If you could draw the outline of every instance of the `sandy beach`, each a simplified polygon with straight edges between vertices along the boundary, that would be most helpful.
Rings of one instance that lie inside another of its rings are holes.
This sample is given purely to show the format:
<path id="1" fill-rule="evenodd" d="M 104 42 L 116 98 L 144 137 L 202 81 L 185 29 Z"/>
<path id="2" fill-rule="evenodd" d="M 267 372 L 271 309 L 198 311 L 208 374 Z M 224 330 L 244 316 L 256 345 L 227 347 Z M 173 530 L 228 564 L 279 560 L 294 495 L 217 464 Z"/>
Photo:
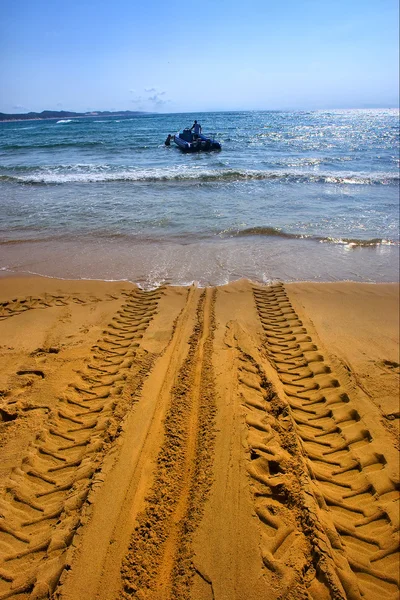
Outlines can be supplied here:
<path id="1" fill-rule="evenodd" d="M 166 287 L 144 292 L 132 284 L 33 278 L 4 278 L 0 280 L 0 455 L 0 598 L 77 600 L 158 599 L 224 600 L 296 598 L 364 600 L 398 598 L 399 572 L 398 536 L 399 362 L 399 297 L 397 284 L 309 283 L 263 286 L 244 280 L 216 288 Z"/>

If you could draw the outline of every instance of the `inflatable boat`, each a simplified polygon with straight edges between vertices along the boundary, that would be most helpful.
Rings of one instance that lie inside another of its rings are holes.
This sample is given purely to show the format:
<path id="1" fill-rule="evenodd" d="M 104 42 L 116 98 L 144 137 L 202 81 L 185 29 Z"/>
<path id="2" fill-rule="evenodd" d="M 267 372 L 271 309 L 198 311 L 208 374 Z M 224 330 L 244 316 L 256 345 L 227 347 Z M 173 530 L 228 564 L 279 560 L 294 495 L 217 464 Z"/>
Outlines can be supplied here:
<path id="1" fill-rule="evenodd" d="M 217 141 L 210 137 L 208 137 L 202 134 L 197 135 L 192 133 L 190 129 L 185 129 L 178 134 L 174 135 L 174 141 L 177 146 L 184 152 L 195 152 L 204 151 L 221 150 L 221 144 Z"/>

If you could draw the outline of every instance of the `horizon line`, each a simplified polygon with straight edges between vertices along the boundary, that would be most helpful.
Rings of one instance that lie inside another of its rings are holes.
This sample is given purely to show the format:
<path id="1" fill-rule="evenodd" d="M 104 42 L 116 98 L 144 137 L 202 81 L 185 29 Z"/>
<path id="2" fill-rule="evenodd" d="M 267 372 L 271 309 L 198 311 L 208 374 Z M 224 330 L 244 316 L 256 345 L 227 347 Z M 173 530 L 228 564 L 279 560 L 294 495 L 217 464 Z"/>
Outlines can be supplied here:
<path id="1" fill-rule="evenodd" d="M 40 111 L 30 110 L 26 112 L 20 112 L 8 113 L 0 111 L 0 114 L 6 116 L 35 114 L 39 115 L 44 112 L 63 113 L 74 113 L 80 116 L 94 117 L 99 116 L 107 116 L 103 113 L 130 113 L 139 115 L 142 114 L 183 114 L 206 113 L 228 113 L 251 112 L 312 112 L 336 110 L 400 110 L 400 105 L 370 105 L 372 106 L 365 105 L 361 106 L 349 106 L 316 108 L 298 107 L 269 108 L 261 109 L 247 109 L 243 108 L 237 109 L 224 109 L 204 110 L 200 109 L 194 110 L 183 110 L 162 112 L 151 110 L 107 109 L 83 111 L 63 109 L 59 110 L 48 109 L 44 109 Z M 109 116 L 115 116 L 115 114 L 110 114 Z M 53 119 L 58 117 L 49 117 Z M 72 114 L 70 118 L 74 118 Z"/>

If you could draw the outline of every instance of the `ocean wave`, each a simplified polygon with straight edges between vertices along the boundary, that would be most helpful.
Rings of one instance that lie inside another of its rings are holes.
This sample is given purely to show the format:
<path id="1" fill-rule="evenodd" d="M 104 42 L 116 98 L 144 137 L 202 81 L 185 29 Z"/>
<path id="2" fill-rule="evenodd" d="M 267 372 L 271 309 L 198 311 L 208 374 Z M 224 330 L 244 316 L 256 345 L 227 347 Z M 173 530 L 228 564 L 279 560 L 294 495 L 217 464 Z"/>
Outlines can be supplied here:
<path id="1" fill-rule="evenodd" d="M 0 237 L 0 246 L 11 246 L 24 244 L 30 244 L 45 243 L 53 241 L 56 242 L 63 238 L 68 239 L 67 236 L 58 236 L 50 235 L 47 237 L 30 238 L 28 237 L 16 237 L 12 239 L 8 239 L 2 240 Z"/>
<path id="2" fill-rule="evenodd" d="M 399 245 L 399 242 L 394 240 L 379 238 L 363 239 L 340 237 L 325 236 L 313 234 L 291 233 L 277 228 L 266 226 L 258 226 L 236 231 L 237 232 L 230 232 L 231 235 L 236 237 L 253 236 L 280 237 L 290 239 L 302 239 L 324 243 L 330 243 L 350 246 L 351 247 L 369 247 L 385 245 Z"/>
<path id="3" fill-rule="evenodd" d="M 374 238 L 366 239 L 329 236 L 320 234 L 309 234 L 289 232 L 279 228 L 268 226 L 257 226 L 239 230 L 229 229 L 218 232 L 207 230 L 200 232 L 165 233 L 161 236 L 159 230 L 156 236 L 149 231 L 140 231 L 136 232 L 101 228 L 83 232 L 71 230 L 63 232 L 54 232 L 44 236 L 35 228 L 29 233 L 15 233 L 13 237 L 8 237 L 3 240 L 0 234 L 0 246 L 24 245 L 57 242 L 75 243 L 84 237 L 87 242 L 106 242 L 126 244 L 154 244 L 167 244 L 173 242 L 194 242 L 209 241 L 216 238 L 239 238 L 259 236 L 297 240 L 346 246 L 350 248 L 360 248 L 384 246 L 400 246 L 400 241 L 386 238 Z"/>
<path id="4" fill-rule="evenodd" d="M 57 124 L 61 124 L 68 123 L 72 122 L 72 119 L 67 119 L 65 120 L 61 120 L 57 121 L 56 125 Z"/>
<path id="5" fill-rule="evenodd" d="M 91 148 L 104 145 L 104 142 L 100 141 L 86 141 L 82 142 L 76 141 L 71 142 L 60 142 L 48 143 L 26 144 L 6 144 L 2 145 L 1 150 L 14 150 L 47 149 L 51 149 L 60 148 L 64 149 L 69 148 L 82 148 L 89 147 Z"/>
<path id="6" fill-rule="evenodd" d="M 400 177 L 391 173 L 367 175 L 354 173 L 338 175 L 327 173 L 305 173 L 286 171 L 275 171 L 228 169 L 214 170 L 195 170 L 174 168 L 140 169 L 127 168 L 122 170 L 114 170 L 108 167 L 99 165 L 75 165 L 73 166 L 63 166 L 39 168 L 23 167 L 7 173 L 0 175 L 0 181 L 13 183 L 36 184 L 90 183 L 125 182 L 147 182 L 151 183 L 164 182 L 197 182 L 201 183 L 251 181 L 263 180 L 268 181 L 279 181 L 291 183 L 309 183 L 343 185 L 395 185 L 399 183 Z"/>

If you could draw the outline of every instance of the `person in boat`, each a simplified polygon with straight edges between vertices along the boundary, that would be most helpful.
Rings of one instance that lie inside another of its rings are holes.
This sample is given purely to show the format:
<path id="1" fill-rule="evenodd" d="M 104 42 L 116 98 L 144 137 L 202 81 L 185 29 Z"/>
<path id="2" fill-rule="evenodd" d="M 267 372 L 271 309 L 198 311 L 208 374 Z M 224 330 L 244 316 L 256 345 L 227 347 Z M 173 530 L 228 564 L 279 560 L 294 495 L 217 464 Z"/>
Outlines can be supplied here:
<path id="1" fill-rule="evenodd" d="M 202 129 L 200 124 L 195 119 L 194 123 L 190 129 L 190 131 L 193 131 L 194 136 L 194 139 L 197 139 L 201 133 Z"/>
<path id="2" fill-rule="evenodd" d="M 170 146 L 170 145 L 172 138 L 171 134 L 168 134 L 168 135 L 165 141 L 165 146 Z"/>

